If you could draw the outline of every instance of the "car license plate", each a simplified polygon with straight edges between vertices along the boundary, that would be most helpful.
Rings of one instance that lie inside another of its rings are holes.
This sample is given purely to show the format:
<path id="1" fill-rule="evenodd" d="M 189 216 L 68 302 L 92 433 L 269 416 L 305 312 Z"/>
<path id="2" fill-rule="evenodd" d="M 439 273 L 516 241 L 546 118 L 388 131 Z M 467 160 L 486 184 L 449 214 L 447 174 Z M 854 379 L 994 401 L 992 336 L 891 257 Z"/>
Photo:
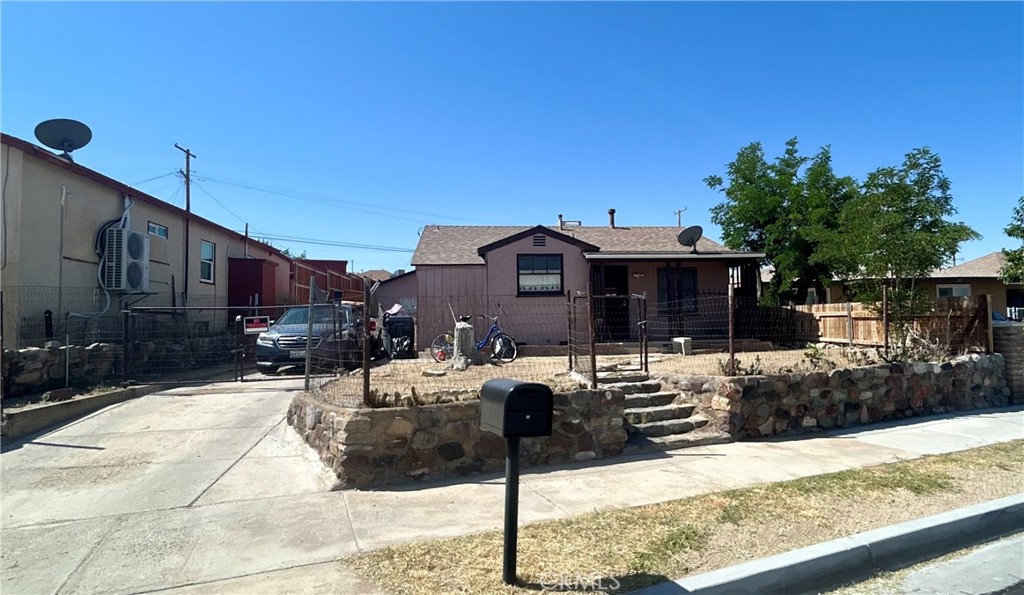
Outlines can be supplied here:
<path id="1" fill-rule="evenodd" d="M 306 356 L 306 350 L 290 350 L 290 358 L 294 359 L 305 358 Z"/>

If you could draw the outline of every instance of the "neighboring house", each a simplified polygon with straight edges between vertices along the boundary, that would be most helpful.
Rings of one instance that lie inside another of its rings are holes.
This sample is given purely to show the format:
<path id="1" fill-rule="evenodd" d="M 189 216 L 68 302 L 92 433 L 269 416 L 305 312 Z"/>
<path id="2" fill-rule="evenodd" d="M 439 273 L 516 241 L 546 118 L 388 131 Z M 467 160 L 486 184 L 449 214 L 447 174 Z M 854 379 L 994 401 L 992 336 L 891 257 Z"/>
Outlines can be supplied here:
<path id="1" fill-rule="evenodd" d="M 992 296 L 992 309 L 1006 314 L 1009 308 L 1024 308 L 1024 284 L 1006 284 L 999 277 L 999 272 L 1005 264 L 1005 257 L 1000 250 L 959 265 L 934 271 L 928 279 L 918 281 L 935 298 L 969 296 L 975 296 L 987 294 Z"/>
<path id="2" fill-rule="evenodd" d="M 933 271 L 928 277 L 916 280 L 916 285 L 934 299 L 954 297 L 968 297 L 988 294 L 992 297 L 992 310 L 1009 315 L 1011 308 L 1024 308 L 1024 284 L 1007 284 L 999 279 L 999 272 L 1006 262 L 1001 250 L 955 266 Z M 828 290 L 830 303 L 848 301 L 847 295 L 856 297 L 850 283 L 836 282 Z"/>
<path id="3" fill-rule="evenodd" d="M 140 306 L 226 306 L 239 299 L 244 305 L 258 298 L 260 304 L 271 305 L 289 295 L 291 259 L 276 249 L 186 211 L 23 140 L 2 133 L 0 140 L 3 194 L 2 254 L 0 260 L 3 297 L 3 340 L 5 347 L 40 345 L 45 338 L 44 312 L 51 311 L 53 335 L 63 337 L 65 315 L 71 315 L 68 326 L 91 326 L 94 334 L 101 321 L 120 332 L 120 306 L 134 303 Z M 125 249 L 107 243 L 116 237 L 100 231 L 105 227 L 122 227 L 126 230 L 121 236 Z M 103 266 L 96 246 L 103 247 Z M 129 250 L 148 247 L 148 254 Z M 120 265 L 112 266 L 114 259 L 124 258 Z M 123 278 L 113 278 L 117 271 L 124 271 Z"/>
<path id="4" fill-rule="evenodd" d="M 595 300 L 595 333 L 604 341 L 636 341 L 638 313 L 631 295 L 647 294 L 649 319 L 675 319 L 701 315 L 700 297 L 711 294 L 725 296 L 732 277 L 737 295 L 756 296 L 758 289 L 758 267 L 764 254 L 730 250 L 706 238 L 700 238 L 695 250 L 678 244 L 679 227 L 616 227 L 612 209 L 608 227 L 586 227 L 567 223 L 560 218 L 557 226 L 428 226 L 423 229 L 413 258 L 415 290 L 417 304 L 419 348 L 427 345 L 434 335 L 453 328 L 452 310 L 457 315 L 497 314 L 500 303 L 503 327 L 520 342 L 531 344 L 557 344 L 567 342 L 567 298 L 590 288 L 595 296 L 609 296 Z M 724 307 L 719 321 L 701 328 L 709 334 L 724 334 Z M 479 330 L 487 329 L 478 318 L 473 318 Z"/>
<path id="5" fill-rule="evenodd" d="M 373 298 L 382 309 L 387 310 L 398 303 L 410 315 L 416 315 L 416 299 L 417 293 L 416 270 L 396 275 L 380 282 L 374 294 Z"/>
<path id="6" fill-rule="evenodd" d="M 368 278 L 374 281 L 384 281 L 392 277 L 392 273 L 388 271 L 381 269 L 374 269 L 372 270 L 367 270 L 357 274 L 363 277 Z"/>

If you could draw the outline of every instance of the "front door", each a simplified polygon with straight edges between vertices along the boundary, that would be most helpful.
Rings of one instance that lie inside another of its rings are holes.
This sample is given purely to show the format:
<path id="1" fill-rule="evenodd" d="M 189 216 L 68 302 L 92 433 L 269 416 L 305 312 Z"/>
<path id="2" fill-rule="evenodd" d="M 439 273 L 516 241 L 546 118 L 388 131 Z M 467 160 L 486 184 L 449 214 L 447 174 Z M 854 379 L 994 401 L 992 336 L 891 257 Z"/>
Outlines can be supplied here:
<path id="1" fill-rule="evenodd" d="M 595 310 L 595 321 L 598 341 L 626 342 L 631 339 L 629 315 L 629 273 L 627 265 L 598 265 L 593 268 L 592 282 Z"/>

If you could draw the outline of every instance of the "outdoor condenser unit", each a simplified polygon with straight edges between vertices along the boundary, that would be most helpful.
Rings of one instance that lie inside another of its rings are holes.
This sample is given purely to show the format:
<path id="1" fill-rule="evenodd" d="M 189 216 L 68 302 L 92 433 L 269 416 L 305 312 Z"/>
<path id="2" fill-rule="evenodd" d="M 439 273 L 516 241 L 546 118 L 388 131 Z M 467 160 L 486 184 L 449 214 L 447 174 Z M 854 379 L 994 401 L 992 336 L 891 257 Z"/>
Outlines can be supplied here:
<path id="1" fill-rule="evenodd" d="M 149 258 L 150 238 L 144 234 L 121 228 L 110 228 L 105 233 L 105 260 L 103 274 L 104 284 L 108 290 L 131 292 L 147 292 L 149 288 Z"/>

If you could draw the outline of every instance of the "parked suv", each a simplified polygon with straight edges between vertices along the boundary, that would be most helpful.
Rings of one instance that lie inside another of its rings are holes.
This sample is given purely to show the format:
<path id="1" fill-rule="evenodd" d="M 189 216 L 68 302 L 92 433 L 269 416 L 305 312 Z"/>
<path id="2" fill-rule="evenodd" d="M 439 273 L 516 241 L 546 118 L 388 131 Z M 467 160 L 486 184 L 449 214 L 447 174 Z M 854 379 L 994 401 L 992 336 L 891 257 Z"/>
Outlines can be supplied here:
<path id="1" fill-rule="evenodd" d="M 363 322 L 361 304 L 342 303 L 338 304 L 320 304 L 312 306 L 313 324 L 309 345 L 312 358 L 329 362 L 339 361 L 346 370 L 358 369 L 362 362 Z M 273 373 L 286 366 L 304 366 L 306 356 L 309 306 L 299 306 L 286 310 L 267 332 L 259 335 L 256 342 L 256 364 L 259 371 L 266 374 Z M 380 344 L 380 325 L 371 319 L 371 336 L 376 335 L 372 343 Z M 379 347 L 372 345 L 372 354 L 378 351 Z"/>

